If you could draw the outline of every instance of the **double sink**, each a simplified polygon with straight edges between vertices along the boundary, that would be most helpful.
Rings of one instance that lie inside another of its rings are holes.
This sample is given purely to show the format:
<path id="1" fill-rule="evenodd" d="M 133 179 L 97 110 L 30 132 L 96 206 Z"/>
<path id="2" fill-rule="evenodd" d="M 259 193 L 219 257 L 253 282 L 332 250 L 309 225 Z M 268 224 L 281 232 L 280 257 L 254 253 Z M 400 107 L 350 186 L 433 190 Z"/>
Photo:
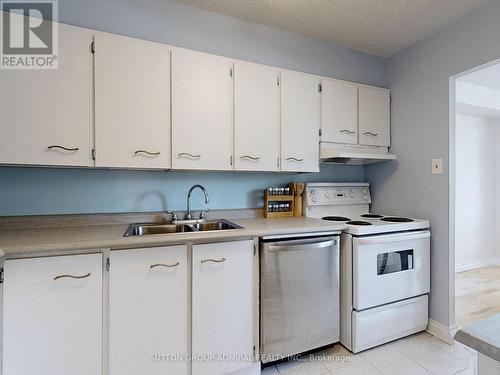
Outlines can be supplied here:
<path id="1" fill-rule="evenodd" d="M 167 234 L 190 232 L 201 232 L 216 231 L 236 229 L 241 229 L 242 227 L 223 219 L 219 220 L 211 220 L 207 221 L 203 220 L 199 220 L 189 221 L 185 223 L 180 222 L 165 224 L 156 223 L 140 224 L 131 224 L 128 228 L 124 235 L 125 237 L 132 236 Z"/>

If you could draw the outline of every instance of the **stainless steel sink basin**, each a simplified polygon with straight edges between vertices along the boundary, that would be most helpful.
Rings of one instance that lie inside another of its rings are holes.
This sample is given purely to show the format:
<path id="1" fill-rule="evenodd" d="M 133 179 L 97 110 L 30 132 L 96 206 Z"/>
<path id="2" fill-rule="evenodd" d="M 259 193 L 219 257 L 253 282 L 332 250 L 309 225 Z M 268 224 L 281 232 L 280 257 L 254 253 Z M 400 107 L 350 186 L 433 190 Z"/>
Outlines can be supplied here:
<path id="1" fill-rule="evenodd" d="M 158 223 L 136 224 L 131 224 L 128 228 L 124 235 L 125 237 L 132 236 L 138 236 L 158 234 L 168 234 L 188 232 L 193 232 L 216 231 L 224 230 L 241 229 L 241 227 L 226 220 L 220 219 L 222 220 L 216 220 L 197 222 L 190 221 L 185 223 L 179 222 L 175 224 L 162 224 Z"/>

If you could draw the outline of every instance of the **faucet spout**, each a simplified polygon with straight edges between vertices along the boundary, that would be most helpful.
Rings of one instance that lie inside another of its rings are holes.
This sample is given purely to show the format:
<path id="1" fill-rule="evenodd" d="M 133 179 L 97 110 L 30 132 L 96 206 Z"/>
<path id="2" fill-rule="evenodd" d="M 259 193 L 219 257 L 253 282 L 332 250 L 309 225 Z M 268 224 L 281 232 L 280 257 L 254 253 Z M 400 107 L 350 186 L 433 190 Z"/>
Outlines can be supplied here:
<path id="1" fill-rule="evenodd" d="M 207 191 L 202 185 L 196 184 L 191 187 L 188 192 L 187 199 L 187 209 L 186 220 L 190 220 L 192 219 L 191 210 L 191 195 L 194 189 L 200 189 L 204 194 L 205 200 L 205 204 L 209 204 L 209 196 Z"/>

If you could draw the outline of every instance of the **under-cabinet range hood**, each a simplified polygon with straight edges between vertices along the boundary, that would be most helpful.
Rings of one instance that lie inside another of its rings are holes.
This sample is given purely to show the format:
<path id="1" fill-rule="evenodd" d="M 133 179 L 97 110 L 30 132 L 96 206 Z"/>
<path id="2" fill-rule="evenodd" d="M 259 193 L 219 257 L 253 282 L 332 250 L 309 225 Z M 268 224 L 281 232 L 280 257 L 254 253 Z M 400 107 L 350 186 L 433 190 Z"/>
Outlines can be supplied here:
<path id="1" fill-rule="evenodd" d="M 320 163 L 333 164 L 364 165 L 382 162 L 397 159 L 396 155 L 389 153 L 387 147 L 353 145 L 334 144 L 326 142 L 320 142 Z"/>

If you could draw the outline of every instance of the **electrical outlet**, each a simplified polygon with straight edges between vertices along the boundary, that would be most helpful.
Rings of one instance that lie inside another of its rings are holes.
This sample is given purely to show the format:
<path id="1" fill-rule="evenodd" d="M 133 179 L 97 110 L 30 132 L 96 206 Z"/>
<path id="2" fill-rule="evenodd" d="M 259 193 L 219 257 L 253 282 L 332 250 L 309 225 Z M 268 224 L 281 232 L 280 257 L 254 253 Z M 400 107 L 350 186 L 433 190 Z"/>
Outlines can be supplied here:
<path id="1" fill-rule="evenodd" d="M 434 175 L 443 174 L 443 159 L 432 159 L 432 174 Z"/>

